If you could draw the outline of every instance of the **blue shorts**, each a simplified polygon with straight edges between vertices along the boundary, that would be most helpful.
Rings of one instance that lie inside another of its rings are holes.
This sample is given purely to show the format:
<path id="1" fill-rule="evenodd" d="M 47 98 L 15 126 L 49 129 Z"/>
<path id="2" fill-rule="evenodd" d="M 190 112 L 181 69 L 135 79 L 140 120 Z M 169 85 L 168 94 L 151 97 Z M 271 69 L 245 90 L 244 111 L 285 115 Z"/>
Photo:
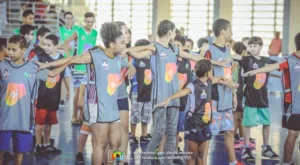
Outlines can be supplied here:
<path id="1" fill-rule="evenodd" d="M 9 151 L 10 145 L 10 140 L 12 137 L 13 141 L 13 149 L 15 153 L 23 153 L 31 151 L 33 146 L 33 136 L 32 134 L 28 132 L 14 131 L 0 131 L 0 151 Z"/>
<path id="2" fill-rule="evenodd" d="M 79 88 L 81 84 L 82 80 L 84 77 L 84 75 L 82 74 L 73 74 L 72 79 L 73 77 L 73 82 L 74 88 Z"/>
<path id="3" fill-rule="evenodd" d="M 129 111 L 129 103 L 128 98 L 124 98 L 122 99 L 118 99 L 117 102 L 119 111 L 124 110 Z"/>
<path id="4" fill-rule="evenodd" d="M 177 132 L 184 132 L 184 127 L 185 113 L 184 111 L 179 111 L 178 120 L 177 128 Z"/>

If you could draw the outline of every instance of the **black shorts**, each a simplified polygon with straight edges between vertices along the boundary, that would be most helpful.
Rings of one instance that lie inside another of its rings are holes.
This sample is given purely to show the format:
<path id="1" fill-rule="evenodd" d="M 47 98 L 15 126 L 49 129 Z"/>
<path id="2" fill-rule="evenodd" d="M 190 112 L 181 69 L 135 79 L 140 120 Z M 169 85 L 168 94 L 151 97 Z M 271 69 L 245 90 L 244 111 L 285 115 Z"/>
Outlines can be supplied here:
<path id="1" fill-rule="evenodd" d="M 119 110 L 120 112 L 120 110 L 124 110 L 129 111 L 129 103 L 128 98 L 123 98 L 125 99 L 118 99 L 117 102 Z"/>
<path id="2" fill-rule="evenodd" d="M 283 128 L 287 128 L 288 130 L 299 131 L 300 131 L 300 114 L 292 114 L 292 115 L 288 117 L 284 115 L 282 118 L 282 126 Z M 291 103 L 288 103 L 284 102 L 284 112 L 287 112 L 291 107 Z"/>

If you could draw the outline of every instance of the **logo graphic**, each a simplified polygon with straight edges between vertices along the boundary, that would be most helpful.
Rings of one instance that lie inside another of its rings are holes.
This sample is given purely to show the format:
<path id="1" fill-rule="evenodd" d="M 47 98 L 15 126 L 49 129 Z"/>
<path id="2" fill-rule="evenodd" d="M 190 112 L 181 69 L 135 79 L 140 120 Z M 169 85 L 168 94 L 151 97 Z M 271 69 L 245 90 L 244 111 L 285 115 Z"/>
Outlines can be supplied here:
<path id="1" fill-rule="evenodd" d="M 109 95 L 113 95 L 115 92 L 119 84 L 120 79 L 118 74 L 109 74 L 108 77 L 108 81 L 107 92 Z"/>
<path id="2" fill-rule="evenodd" d="M 298 72 L 300 72 L 300 66 L 298 62 L 295 67 L 295 71 Z"/>
<path id="3" fill-rule="evenodd" d="M 228 67 L 224 68 L 224 77 L 227 79 L 231 79 L 232 76 L 231 71 L 231 67 Z"/>
<path id="4" fill-rule="evenodd" d="M 24 75 L 26 78 L 31 78 L 31 74 L 27 72 L 25 72 Z"/>
<path id="5" fill-rule="evenodd" d="M 205 112 L 202 118 L 203 122 L 206 123 L 210 122 L 211 110 L 211 106 L 210 102 L 207 102 L 205 105 Z"/>
<path id="6" fill-rule="evenodd" d="M 18 101 L 26 95 L 26 89 L 24 84 L 18 84 L 10 83 L 7 85 L 6 98 L 6 102 L 7 106 L 11 106 L 15 105 Z"/>
<path id="7" fill-rule="evenodd" d="M 60 80 L 60 75 L 59 73 L 56 77 L 52 78 L 53 77 L 48 77 L 46 83 L 46 87 L 49 89 L 53 89 L 51 88 L 55 87 L 56 83 Z"/>
<path id="8" fill-rule="evenodd" d="M 218 62 L 222 61 L 223 59 L 220 55 L 218 58 Z"/>
<path id="9" fill-rule="evenodd" d="M 117 150 L 113 152 L 112 157 L 113 161 L 117 160 L 115 161 L 122 161 L 124 159 L 124 155 L 123 152 Z"/>
<path id="10" fill-rule="evenodd" d="M 259 73 L 261 74 L 257 74 L 256 77 L 254 84 L 253 83 L 254 88 L 258 90 L 259 89 L 263 87 L 266 81 L 266 74 L 264 73 Z"/>
<path id="11" fill-rule="evenodd" d="M 144 62 L 142 60 L 139 65 L 140 68 L 141 66 L 141 68 L 146 66 Z"/>
<path id="12" fill-rule="evenodd" d="M 166 58 L 167 56 L 162 50 L 160 56 L 162 58 Z"/>
<path id="13" fill-rule="evenodd" d="M 167 83 L 170 83 L 173 79 L 174 74 L 177 72 L 177 68 L 175 63 L 166 63 L 166 67 L 165 80 Z"/>
<path id="14" fill-rule="evenodd" d="M 144 84 L 149 85 L 152 81 L 152 74 L 150 69 L 145 69 L 144 74 L 145 75 L 144 80 Z"/>
<path id="15" fill-rule="evenodd" d="M 109 69 L 109 65 L 107 64 L 106 60 L 103 60 L 102 66 L 101 67 L 105 70 Z"/>
<path id="16" fill-rule="evenodd" d="M 257 63 L 254 63 L 253 65 L 253 69 L 258 69 L 259 68 Z"/>
<path id="17" fill-rule="evenodd" d="M 86 40 L 85 36 L 83 36 L 82 35 L 81 40 L 85 41 L 83 40 Z"/>
<path id="18" fill-rule="evenodd" d="M 83 53 L 87 52 L 87 51 L 93 47 L 93 45 L 89 43 L 85 43 L 87 44 L 84 44 L 84 52 Z"/>
<path id="19" fill-rule="evenodd" d="M 207 94 L 206 94 L 205 90 L 203 90 L 200 96 L 201 99 L 206 99 L 207 98 Z"/>
<path id="20" fill-rule="evenodd" d="M 3 79 L 6 80 L 9 78 L 9 74 L 7 69 L 5 69 L 3 75 Z"/>
<path id="21" fill-rule="evenodd" d="M 184 74 L 178 73 L 179 87 L 180 91 L 186 83 L 187 81 L 187 74 Z"/>

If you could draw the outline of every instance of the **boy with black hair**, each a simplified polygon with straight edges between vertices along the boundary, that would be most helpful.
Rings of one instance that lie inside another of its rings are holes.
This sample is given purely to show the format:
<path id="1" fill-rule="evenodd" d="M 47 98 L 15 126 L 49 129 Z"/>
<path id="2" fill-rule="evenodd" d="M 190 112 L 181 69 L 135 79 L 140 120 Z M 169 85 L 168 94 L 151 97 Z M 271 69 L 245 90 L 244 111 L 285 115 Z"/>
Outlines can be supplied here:
<path id="1" fill-rule="evenodd" d="M 284 98 L 284 109 L 282 119 L 282 127 L 288 129 L 288 135 L 285 141 L 284 148 L 284 154 L 283 161 L 282 165 L 296 165 L 292 161 L 293 152 L 294 150 L 295 144 L 300 132 L 300 123 L 299 125 L 300 117 L 299 103 L 300 89 L 300 48 L 300 32 L 295 37 L 294 41 L 296 46 L 296 52 L 284 58 L 284 61 L 275 64 L 271 64 L 255 70 L 252 70 L 244 74 L 244 76 L 253 76 L 258 74 L 267 73 L 272 71 L 277 70 L 283 71 L 283 82 L 285 91 Z"/>
<path id="2" fill-rule="evenodd" d="M 81 55 L 88 51 L 91 48 L 95 46 L 98 33 L 93 27 L 95 23 L 95 17 L 94 13 L 90 12 L 86 12 L 84 16 L 84 20 L 85 26 L 78 28 L 75 32 L 74 30 L 73 34 L 64 41 L 63 46 L 66 56 L 66 57 L 70 57 L 74 55 L 70 53 L 69 44 L 75 41 L 77 41 L 77 50 L 76 55 Z M 86 68 L 85 65 L 79 64 L 75 65 L 74 64 L 74 69 L 72 69 L 73 82 L 75 90 L 74 92 L 73 105 L 73 113 L 71 123 L 74 124 L 81 124 L 78 120 L 78 109 L 77 105 L 79 94 L 79 88 L 81 84 L 81 81 L 83 77 L 86 72 Z M 69 15 L 71 14 L 67 15 L 65 16 L 71 16 Z"/>
<path id="3" fill-rule="evenodd" d="M 19 35 L 15 35 L 8 39 L 8 55 L 11 59 L 0 63 L 0 70 L 1 92 L 5 97 L 1 97 L 0 112 L 0 164 L 3 165 L 3 153 L 9 149 L 10 139 L 13 138 L 13 145 L 15 156 L 15 165 L 22 165 L 23 153 L 31 151 L 32 147 L 32 134 L 30 133 L 30 129 L 33 124 L 33 104 L 34 94 L 36 93 L 37 81 L 46 81 L 48 75 L 54 77 L 65 68 L 61 67 L 51 71 L 46 69 L 38 71 L 38 66 L 32 62 L 23 59 L 23 55 L 26 50 L 27 45 L 25 37 Z"/>
<path id="4" fill-rule="evenodd" d="M 140 137 L 140 143 L 149 143 L 150 139 L 147 132 L 147 125 L 151 122 L 152 116 L 152 108 L 151 97 L 150 93 L 152 92 L 152 76 L 150 64 L 150 56 L 142 59 L 132 59 L 132 64 L 136 69 L 136 73 L 131 80 L 131 90 L 130 94 L 131 100 L 131 108 L 130 121 L 131 135 L 129 139 L 130 143 L 138 144 L 136 136 L 136 128 L 137 124 L 141 122 L 142 128 L 142 134 Z M 137 46 L 149 45 L 151 43 L 145 39 L 139 39 L 134 45 Z"/>
<path id="5" fill-rule="evenodd" d="M 198 54 L 201 54 L 201 51 L 207 51 L 209 47 L 209 41 L 208 40 L 204 38 L 200 38 L 197 42 L 198 50 L 199 48 Z"/>
<path id="6" fill-rule="evenodd" d="M 23 25 L 33 25 L 34 23 L 34 14 L 32 10 L 25 10 L 22 15 L 22 21 Z M 20 34 L 20 28 L 18 28 L 14 30 L 13 33 L 14 34 Z"/>
<path id="7" fill-rule="evenodd" d="M 68 100 L 69 94 L 69 79 L 70 73 L 67 67 L 64 72 L 60 74 L 53 78 L 48 77 L 46 82 L 40 82 L 39 87 L 36 108 L 35 121 L 36 125 L 35 129 L 36 145 L 36 150 L 35 154 L 38 155 L 49 154 L 47 153 L 54 154 L 61 154 L 61 150 L 54 147 L 50 142 L 50 135 L 52 126 L 58 123 L 56 114 L 59 107 L 60 97 L 60 93 L 62 81 L 66 84 L 67 92 L 66 96 Z M 44 38 L 43 42 L 45 53 L 37 54 L 37 58 L 39 62 L 45 63 L 55 61 L 65 57 L 57 53 L 57 49 L 59 40 L 57 36 L 53 34 L 49 34 Z M 44 132 L 43 141 L 43 145 L 41 141 L 42 137 L 42 132 Z"/>
<path id="8" fill-rule="evenodd" d="M 6 58 L 4 57 L 7 57 L 7 50 L 6 52 L 7 46 L 7 39 L 5 38 L 1 38 L 0 36 L 0 61 L 2 61 Z"/>
<path id="9" fill-rule="evenodd" d="M 212 84 L 218 83 L 219 80 L 223 79 L 223 77 L 212 77 L 212 65 L 210 61 L 205 59 L 197 62 L 196 65 L 195 70 L 197 77 L 197 79 L 188 84 L 184 89 L 182 89 L 167 99 L 163 102 L 156 105 L 158 107 L 167 107 L 171 100 L 172 100 L 186 96 L 188 96 L 188 102 L 186 111 L 183 113 L 186 113 L 185 118 L 184 124 L 185 138 L 187 141 L 188 148 L 188 152 L 192 152 L 191 159 L 187 160 L 187 165 L 194 165 L 196 161 L 200 164 L 206 164 L 206 157 L 208 150 L 205 149 L 209 147 L 206 142 L 211 139 L 212 136 L 211 131 L 209 126 L 212 121 L 211 115 L 212 111 L 211 100 Z"/>
<path id="10" fill-rule="evenodd" d="M 233 128 L 234 130 L 233 113 L 233 99 L 236 98 L 235 94 L 231 89 L 226 86 L 221 84 L 213 85 L 212 92 L 212 101 L 213 99 L 212 107 L 213 111 L 212 116 L 214 121 L 210 126 L 213 135 L 219 135 L 220 131 L 224 131 L 225 133 L 224 141 L 226 150 L 227 150 L 229 158 L 229 165 L 235 165 L 241 162 L 237 162 L 234 150 L 234 135 Z M 225 60 L 230 58 L 230 49 L 226 46 L 226 42 L 230 41 L 232 36 L 231 25 L 229 21 L 224 19 L 218 19 L 213 23 L 213 28 L 214 34 L 216 38 L 215 42 L 210 46 L 205 56 L 209 59 L 213 61 L 218 61 Z M 216 66 L 213 70 L 214 76 L 221 76 L 226 78 L 231 79 L 231 64 L 227 62 L 227 67 L 224 68 Z"/>
<path id="11" fill-rule="evenodd" d="M 27 50 L 26 51 L 24 55 L 24 59 L 26 59 L 27 60 L 29 56 L 30 51 L 34 48 L 34 42 L 33 44 L 34 36 L 34 32 L 36 28 L 36 27 L 31 25 L 25 24 L 20 27 L 20 34 L 24 36 L 25 37 L 28 44 Z"/>
<path id="12" fill-rule="evenodd" d="M 42 26 L 43 27 L 40 27 L 37 31 L 37 38 L 38 44 L 34 45 L 34 48 L 30 51 L 28 59 L 30 60 L 34 58 L 35 58 L 36 55 L 39 54 L 45 53 L 44 48 L 43 50 L 44 44 L 44 37 L 52 32 L 47 28 Z"/>
<path id="13" fill-rule="evenodd" d="M 186 42 L 184 46 L 185 48 L 186 49 L 190 51 L 191 53 L 194 47 L 194 43 L 192 39 L 188 38 L 186 38 Z"/>
<path id="14" fill-rule="evenodd" d="M 245 128 L 244 135 L 244 149 L 242 154 L 242 158 L 246 161 L 256 161 L 252 154 L 249 144 L 250 138 L 250 132 L 251 128 L 259 124 L 263 125 L 263 137 L 262 156 L 270 158 L 280 158 L 272 149 L 269 144 L 270 124 L 271 124 L 270 117 L 269 104 L 268 97 L 267 84 L 269 76 L 269 73 L 261 73 L 254 76 L 244 78 L 245 88 L 244 92 L 245 100 L 245 104 L 242 124 Z M 249 47 L 250 56 L 246 56 L 232 55 L 233 58 L 237 60 L 241 60 L 241 66 L 244 72 L 248 72 L 265 66 L 266 65 L 277 63 L 276 61 L 273 61 L 266 57 L 261 57 L 260 52 L 263 46 L 263 42 L 261 38 L 253 36 L 255 37 L 251 37 L 248 43 Z"/>

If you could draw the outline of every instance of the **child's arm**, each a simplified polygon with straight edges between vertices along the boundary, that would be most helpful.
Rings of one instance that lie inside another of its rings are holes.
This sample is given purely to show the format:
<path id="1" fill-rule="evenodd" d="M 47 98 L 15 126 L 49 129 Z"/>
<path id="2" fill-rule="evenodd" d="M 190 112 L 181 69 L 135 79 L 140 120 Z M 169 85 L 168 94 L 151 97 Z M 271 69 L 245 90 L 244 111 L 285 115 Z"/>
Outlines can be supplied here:
<path id="1" fill-rule="evenodd" d="M 63 46 L 64 52 L 66 53 L 66 57 L 71 57 L 71 55 L 69 49 L 69 43 L 73 42 L 72 41 L 77 39 L 77 32 L 74 32 L 71 36 L 64 41 Z"/>
<path id="2" fill-rule="evenodd" d="M 236 90 L 239 86 L 240 85 L 235 83 L 231 80 L 220 79 L 217 83 L 220 84 L 224 85 L 228 87 L 233 90 Z"/>
<path id="3" fill-rule="evenodd" d="M 66 64 L 68 65 L 66 66 L 73 64 L 88 64 L 92 62 L 91 56 L 88 52 L 83 55 L 70 57 L 63 58 L 49 63 L 43 63 L 36 61 L 32 61 L 35 63 L 38 65 L 39 65 L 39 70 L 46 69 L 44 68 L 56 67 L 60 67 Z"/>
<path id="4" fill-rule="evenodd" d="M 128 54 L 137 59 L 142 59 L 148 57 L 153 54 L 153 52 L 148 50 L 140 52 L 129 51 Z"/>
<path id="5" fill-rule="evenodd" d="M 191 60 L 196 62 L 200 60 L 206 59 L 207 60 L 204 56 L 200 55 L 193 55 L 188 53 L 184 51 L 180 51 L 179 54 L 179 56 L 185 59 Z M 231 61 L 233 60 L 229 59 L 228 60 L 224 60 L 219 62 L 211 60 L 210 60 L 213 65 L 222 66 L 222 67 L 226 67 L 226 63 L 230 62 Z"/>
<path id="6" fill-rule="evenodd" d="M 188 88 L 184 88 L 186 89 L 183 89 L 177 92 L 173 95 L 167 99 L 163 102 L 156 105 L 156 107 L 167 107 L 170 101 L 176 99 L 187 95 L 191 93 L 191 90 Z"/>
<path id="7" fill-rule="evenodd" d="M 274 63 L 276 64 L 271 64 L 261 68 L 254 70 L 248 72 L 243 74 L 242 76 L 244 77 L 251 76 L 255 75 L 259 73 L 263 73 L 270 72 L 274 70 L 278 70 L 280 68 L 280 64 L 278 63 Z"/>
<path id="8" fill-rule="evenodd" d="M 129 52 L 135 52 L 150 51 L 155 52 L 156 50 L 155 46 L 153 44 L 149 44 L 149 45 L 142 46 L 132 47 L 124 49 L 122 53 L 120 54 L 127 54 Z"/>
<path id="9" fill-rule="evenodd" d="M 235 60 L 239 60 L 238 61 L 242 60 L 242 56 L 237 54 L 233 54 L 232 56 L 231 54 L 231 58 Z"/>
<path id="10" fill-rule="evenodd" d="M 236 62 L 235 62 L 232 64 L 231 73 L 234 73 L 237 68 L 238 68 L 239 64 Z"/>

